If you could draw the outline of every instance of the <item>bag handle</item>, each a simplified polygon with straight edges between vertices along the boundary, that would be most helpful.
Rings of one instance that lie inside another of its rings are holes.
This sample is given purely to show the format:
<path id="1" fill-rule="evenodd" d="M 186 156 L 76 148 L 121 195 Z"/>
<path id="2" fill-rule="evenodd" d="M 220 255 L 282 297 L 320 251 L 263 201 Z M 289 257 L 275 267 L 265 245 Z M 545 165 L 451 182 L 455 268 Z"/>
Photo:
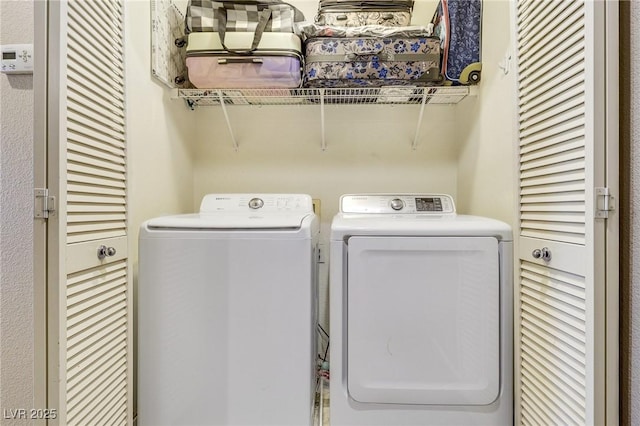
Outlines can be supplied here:
<path id="1" fill-rule="evenodd" d="M 227 17 L 227 9 L 223 8 L 218 8 L 216 12 L 219 24 L 218 31 L 222 46 L 228 52 L 236 54 L 249 54 L 257 49 L 262 36 L 267 24 L 271 17 L 271 10 L 268 8 L 259 11 L 259 17 L 250 49 L 229 49 L 225 44 Z"/>
<path id="2" fill-rule="evenodd" d="M 379 55 L 383 52 L 384 48 L 383 46 L 378 48 L 374 47 L 373 47 L 369 49 L 364 49 L 360 51 L 357 52 L 349 51 L 346 52 L 345 57 L 350 60 L 355 60 L 355 58 L 362 56 Z"/>

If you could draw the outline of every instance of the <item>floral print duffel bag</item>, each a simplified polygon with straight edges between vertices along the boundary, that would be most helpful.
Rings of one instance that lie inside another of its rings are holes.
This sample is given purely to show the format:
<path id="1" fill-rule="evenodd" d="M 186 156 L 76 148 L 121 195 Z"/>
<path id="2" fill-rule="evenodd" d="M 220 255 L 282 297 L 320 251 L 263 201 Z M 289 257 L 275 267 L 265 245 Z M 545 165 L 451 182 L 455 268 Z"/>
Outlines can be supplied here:
<path id="1" fill-rule="evenodd" d="M 374 87 L 404 85 L 423 86 L 439 84 L 443 79 L 440 73 L 440 46 L 439 39 L 434 37 L 369 38 L 365 37 L 343 38 L 318 37 L 306 40 L 305 48 L 304 87 Z"/>

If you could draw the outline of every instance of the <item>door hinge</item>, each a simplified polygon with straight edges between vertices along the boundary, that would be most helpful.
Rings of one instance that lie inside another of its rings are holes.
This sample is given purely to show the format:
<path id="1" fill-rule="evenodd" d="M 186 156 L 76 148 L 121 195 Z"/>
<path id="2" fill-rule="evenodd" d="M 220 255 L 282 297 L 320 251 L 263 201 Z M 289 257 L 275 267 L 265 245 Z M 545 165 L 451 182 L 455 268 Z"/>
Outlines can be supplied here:
<path id="1" fill-rule="evenodd" d="M 597 187 L 595 189 L 596 201 L 595 206 L 596 204 L 595 218 L 609 218 L 609 212 L 614 211 L 614 197 L 609 193 L 609 189 L 605 187 Z"/>
<path id="2" fill-rule="evenodd" d="M 51 215 L 55 214 L 55 197 L 49 195 L 48 189 L 44 188 L 35 188 L 34 193 L 34 218 L 42 218 L 46 219 Z"/>

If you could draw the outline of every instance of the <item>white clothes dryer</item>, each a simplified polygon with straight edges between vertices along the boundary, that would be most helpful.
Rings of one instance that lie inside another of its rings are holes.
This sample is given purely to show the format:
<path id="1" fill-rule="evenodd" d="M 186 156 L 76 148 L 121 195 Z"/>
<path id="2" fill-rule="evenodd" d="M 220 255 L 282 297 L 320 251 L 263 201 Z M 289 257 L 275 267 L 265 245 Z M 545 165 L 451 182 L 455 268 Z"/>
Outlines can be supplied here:
<path id="1" fill-rule="evenodd" d="M 453 198 L 440 194 L 395 195 L 365 194 L 341 196 L 340 211 L 332 221 L 330 256 L 330 328 L 331 344 L 330 417 L 332 426 L 481 425 L 513 425 L 512 231 L 506 223 L 486 218 L 456 214 Z"/>
<path id="2" fill-rule="evenodd" d="M 139 240 L 138 326 L 138 424 L 142 426 L 175 425 L 311 425 L 316 382 L 317 246 L 319 227 L 310 196 L 294 194 L 211 194 L 203 198 L 200 213 L 151 219 L 142 225 Z"/>

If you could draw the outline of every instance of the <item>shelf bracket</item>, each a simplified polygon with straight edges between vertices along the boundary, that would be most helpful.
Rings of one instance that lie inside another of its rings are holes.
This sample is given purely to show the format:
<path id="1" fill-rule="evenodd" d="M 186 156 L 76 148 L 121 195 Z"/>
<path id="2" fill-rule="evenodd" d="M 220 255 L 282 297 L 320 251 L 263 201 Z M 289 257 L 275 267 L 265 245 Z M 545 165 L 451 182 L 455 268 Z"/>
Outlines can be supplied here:
<path id="1" fill-rule="evenodd" d="M 320 104 L 321 112 L 320 110 L 321 128 L 321 146 L 322 152 L 326 150 L 325 127 L 325 117 L 324 94 L 324 89 L 320 89 Z"/>
<path id="2" fill-rule="evenodd" d="M 422 122 L 426 103 L 428 88 L 423 88 L 423 93 L 420 110 L 417 122 L 416 133 L 415 131 L 414 139 L 412 145 L 412 149 L 416 151 L 417 147 L 418 139 Z"/>
<path id="3" fill-rule="evenodd" d="M 229 133 L 233 143 L 234 149 L 236 151 L 238 151 L 238 144 L 235 138 L 229 117 L 225 102 L 224 101 L 223 95 L 221 90 L 216 90 L 219 99 L 220 105 L 222 109 L 226 122 Z"/>

